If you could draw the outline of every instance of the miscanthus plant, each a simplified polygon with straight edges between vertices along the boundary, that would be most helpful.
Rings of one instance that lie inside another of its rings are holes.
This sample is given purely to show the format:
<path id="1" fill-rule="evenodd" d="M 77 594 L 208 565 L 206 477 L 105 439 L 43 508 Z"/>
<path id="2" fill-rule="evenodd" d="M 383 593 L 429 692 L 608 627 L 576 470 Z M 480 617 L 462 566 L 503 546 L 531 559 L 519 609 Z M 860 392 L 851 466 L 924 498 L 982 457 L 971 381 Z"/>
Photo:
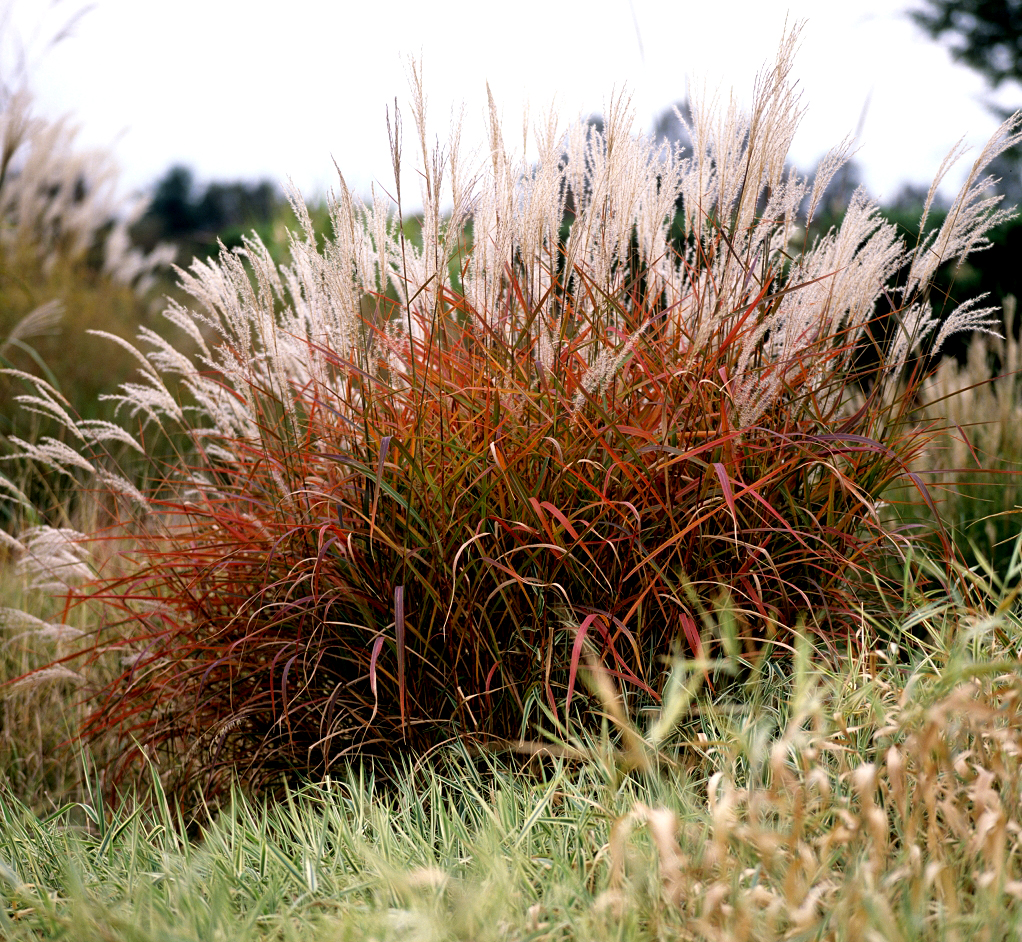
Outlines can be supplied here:
<path id="1" fill-rule="evenodd" d="M 234 766 L 257 782 L 295 771 L 323 772 L 353 752 L 425 746 L 454 734 L 517 740 L 537 724 L 565 732 L 589 707 L 578 669 L 598 663 L 631 699 L 659 700 L 663 658 L 682 648 L 701 656 L 718 642 L 701 615 L 712 604 L 726 611 L 731 639 L 750 654 L 800 625 L 838 642 L 883 605 L 886 573 L 905 540 L 880 520 L 877 504 L 919 446 L 919 431 L 901 421 L 910 395 L 889 396 L 918 352 L 963 329 L 993 330 L 992 314 L 971 302 L 938 317 L 926 290 L 939 263 L 982 247 L 984 233 L 1006 215 L 986 193 L 988 163 L 1021 139 L 1018 115 L 1005 123 L 979 156 L 943 227 L 909 249 L 861 189 L 853 195 L 841 226 L 809 245 L 805 236 L 826 186 L 851 151 L 847 140 L 827 155 L 811 183 L 785 163 L 802 108 L 790 77 L 796 32 L 756 82 L 750 112 L 716 96 L 693 101 L 689 154 L 635 133 L 627 96 L 609 101 L 602 127 L 545 116 L 513 140 L 490 99 L 489 140 L 468 157 L 456 123 L 446 147 L 432 147 L 421 74 L 412 68 L 412 114 L 424 211 L 417 240 L 405 236 L 400 179 L 406 157 L 399 111 L 388 118 L 397 206 L 380 191 L 364 204 L 340 181 L 328 237 L 315 232 L 298 194 L 291 265 L 278 267 L 258 239 L 180 274 L 193 303 L 165 312 L 199 350 L 188 356 L 148 329 L 139 334 L 139 378 L 117 396 L 123 426 L 80 421 L 42 380 L 22 404 L 66 424 L 67 438 L 20 444 L 50 474 L 88 475 L 120 500 L 133 541 L 116 576 L 85 572 L 101 535 L 37 530 L 4 539 L 25 575 L 102 607 L 104 628 L 84 660 L 120 646 L 124 670 L 114 682 L 92 692 L 97 708 L 84 733 L 115 728 L 129 745 L 163 750 L 185 774 Z M 111 441 L 144 453 L 154 431 L 182 442 L 180 459 L 139 489 L 129 469 L 113 470 L 103 458 Z M 886 335 L 871 375 L 857 376 L 857 348 Z M 871 330 L 880 297 L 896 302 L 883 330 Z M 868 390 L 861 409 L 848 407 L 852 386 Z M 669 239 L 680 212 L 681 240 Z M 904 265 L 907 281 L 888 284 Z"/>

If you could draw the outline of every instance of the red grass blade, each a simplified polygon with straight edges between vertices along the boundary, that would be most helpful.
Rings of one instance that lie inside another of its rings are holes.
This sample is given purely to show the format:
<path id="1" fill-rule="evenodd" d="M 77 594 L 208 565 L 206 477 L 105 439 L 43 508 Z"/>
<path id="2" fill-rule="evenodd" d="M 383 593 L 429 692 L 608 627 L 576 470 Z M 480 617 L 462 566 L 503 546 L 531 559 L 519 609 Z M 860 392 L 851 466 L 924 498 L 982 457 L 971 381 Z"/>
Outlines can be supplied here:
<path id="1" fill-rule="evenodd" d="M 407 735 L 407 715 L 405 669 L 405 622 L 404 585 L 394 587 L 395 618 L 395 635 L 397 655 L 400 718 L 403 737 Z"/>
<path id="2" fill-rule="evenodd" d="M 386 458 L 392 438 L 390 435 L 382 437 L 379 457 L 377 467 L 373 502 L 370 519 L 370 539 L 372 539 L 375 529 L 375 523 L 381 490 L 383 471 Z"/>
<path id="3" fill-rule="evenodd" d="M 595 613 L 587 616 L 575 630 L 576 636 L 573 644 L 570 662 L 567 689 L 565 699 L 565 719 L 568 720 L 568 712 L 573 695 L 578 668 L 587 631 L 589 627 L 599 616 Z"/>
<path id="4" fill-rule="evenodd" d="M 736 508 L 734 495 L 731 486 L 731 482 L 724 465 L 720 462 L 714 462 L 713 467 L 722 488 L 724 499 L 730 511 L 732 518 L 736 544 L 738 540 L 738 518 Z"/>
<path id="5" fill-rule="evenodd" d="M 377 671 L 377 661 L 384 642 L 384 636 L 380 635 L 375 640 L 372 647 L 369 668 L 369 678 L 371 691 L 375 699 L 374 708 L 374 715 L 378 704 Z"/>

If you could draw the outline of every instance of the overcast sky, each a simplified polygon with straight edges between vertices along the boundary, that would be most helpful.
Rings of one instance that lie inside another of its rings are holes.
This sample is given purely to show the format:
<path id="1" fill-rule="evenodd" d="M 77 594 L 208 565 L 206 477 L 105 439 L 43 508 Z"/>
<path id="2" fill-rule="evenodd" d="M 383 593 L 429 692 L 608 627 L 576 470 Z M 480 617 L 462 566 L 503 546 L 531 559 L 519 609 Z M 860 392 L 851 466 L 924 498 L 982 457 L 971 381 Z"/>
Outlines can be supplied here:
<path id="1" fill-rule="evenodd" d="M 998 123 L 984 104 L 989 95 L 981 77 L 958 65 L 909 21 L 905 12 L 922 0 L 518 0 L 514 3 L 468 0 L 96 0 L 69 37 L 43 53 L 44 44 L 83 4 L 71 0 L 13 0 L 12 34 L 21 36 L 39 109 L 50 116 L 71 111 L 81 126 L 81 143 L 114 149 L 128 190 L 148 187 L 173 163 L 188 164 L 202 181 L 291 177 L 308 196 L 324 191 L 336 180 L 333 159 L 360 193 L 375 179 L 390 185 L 385 108 L 394 98 L 406 102 L 405 56 L 422 55 L 433 126 L 444 137 L 453 105 L 466 104 L 465 144 L 481 142 L 487 80 L 509 126 L 520 127 L 524 101 L 541 110 L 556 99 L 563 115 L 598 112 L 616 86 L 632 89 L 638 130 L 650 130 L 658 112 L 685 96 L 691 82 L 718 83 L 748 103 L 755 73 L 775 52 L 786 20 L 807 19 L 795 69 L 808 110 L 791 155 L 800 168 L 809 169 L 823 152 L 861 124 L 859 161 L 869 188 L 880 198 L 892 196 L 904 181 L 928 184 L 943 156 L 960 136 L 980 147 Z M 998 96 L 1006 107 L 1022 105 L 1018 88 Z M 949 181 L 957 185 L 964 176 L 965 164 Z"/>

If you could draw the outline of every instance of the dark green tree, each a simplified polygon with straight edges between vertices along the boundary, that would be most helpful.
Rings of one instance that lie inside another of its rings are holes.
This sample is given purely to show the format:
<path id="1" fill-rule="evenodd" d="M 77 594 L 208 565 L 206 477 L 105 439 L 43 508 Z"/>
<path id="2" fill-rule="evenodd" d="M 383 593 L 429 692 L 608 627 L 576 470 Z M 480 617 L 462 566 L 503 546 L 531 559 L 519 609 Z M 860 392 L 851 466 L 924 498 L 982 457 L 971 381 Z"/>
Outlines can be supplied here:
<path id="1" fill-rule="evenodd" d="M 138 245 L 148 249 L 161 242 L 177 243 L 179 251 L 178 261 L 185 263 L 193 256 L 207 256 L 218 252 L 218 239 L 230 247 L 241 244 L 242 236 L 251 230 L 269 224 L 283 204 L 283 197 L 276 186 L 267 181 L 254 182 L 209 183 L 202 192 L 198 191 L 192 171 L 186 167 L 178 165 L 170 168 L 156 185 L 153 198 L 146 212 L 133 228 L 132 235 Z"/>
<path id="2" fill-rule="evenodd" d="M 979 71 L 994 89 L 1011 82 L 1022 83 L 1022 0 L 922 0 L 924 8 L 911 12 L 912 20 L 935 39 L 948 39 L 953 58 Z M 1022 156 L 1016 148 L 1001 155 L 989 168 L 1000 181 L 996 189 L 1005 197 L 1006 204 L 1022 205 Z M 992 110 L 1003 118 L 1007 118 L 1011 111 L 991 104 Z"/>
<path id="3" fill-rule="evenodd" d="M 912 19 L 935 39 L 947 38 L 951 40 L 952 56 L 983 74 L 995 89 L 1009 80 L 1022 81 L 1022 0 L 924 0 L 925 8 L 911 12 Z"/>

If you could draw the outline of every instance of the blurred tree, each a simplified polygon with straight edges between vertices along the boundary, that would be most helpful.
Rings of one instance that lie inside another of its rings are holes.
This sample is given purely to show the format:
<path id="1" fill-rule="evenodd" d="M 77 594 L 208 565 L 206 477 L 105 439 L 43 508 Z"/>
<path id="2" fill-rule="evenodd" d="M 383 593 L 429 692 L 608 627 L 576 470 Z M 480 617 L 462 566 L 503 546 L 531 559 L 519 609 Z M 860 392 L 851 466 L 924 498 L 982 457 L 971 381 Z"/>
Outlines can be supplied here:
<path id="1" fill-rule="evenodd" d="M 277 216 L 284 204 L 283 196 L 273 184 L 267 181 L 250 184 L 242 182 L 224 183 L 210 183 L 201 193 L 197 193 L 193 174 L 189 168 L 178 165 L 170 168 L 156 186 L 153 198 L 146 212 L 132 229 L 132 236 L 137 244 L 148 247 L 162 241 L 174 242 L 178 248 L 178 260 L 187 262 L 191 257 L 215 254 L 218 238 L 229 246 L 239 245 L 243 233 L 267 225 Z"/>
<path id="2" fill-rule="evenodd" d="M 949 38 L 952 57 L 979 71 L 995 90 L 1006 82 L 1022 83 L 1022 0 L 923 0 L 927 9 L 911 11 L 912 19 L 935 39 Z M 1001 155 L 991 166 L 990 171 L 1001 180 L 996 190 L 1005 197 L 1007 203 L 1022 204 L 1022 175 L 1020 169 L 1022 154 L 1014 149 Z M 993 105 L 992 109 L 1005 119 L 1011 112 Z"/>
<path id="3" fill-rule="evenodd" d="M 1022 0 L 922 0 L 924 7 L 910 13 L 913 20 L 934 39 L 949 39 L 952 57 L 979 71 L 995 90 L 1006 83 L 1022 84 Z M 986 253 L 949 272 L 949 297 L 957 294 L 968 296 L 987 291 L 993 303 L 1000 303 L 1007 293 L 1019 296 L 1022 286 L 1018 273 L 1017 252 L 1022 241 L 1022 224 L 1017 221 L 1000 227 L 989 235 L 993 245 Z M 1005 205 L 1022 205 L 1022 156 L 1016 148 L 1000 155 L 990 166 L 990 172 L 1000 180 L 995 190 L 1005 197 Z M 992 109 L 1006 118 L 1010 112 L 992 105 Z"/>
<path id="4" fill-rule="evenodd" d="M 196 226 L 195 213 L 191 198 L 193 187 L 193 176 L 190 170 L 183 166 L 174 166 L 157 185 L 152 202 L 143 218 L 158 221 L 160 232 L 157 238 L 175 237 L 194 230 Z"/>
<path id="5" fill-rule="evenodd" d="M 1022 81 L 1022 0 L 924 0 L 927 9 L 912 11 L 911 18 L 935 39 L 950 38 L 952 56 L 983 74 L 995 89 L 1008 80 Z"/>
<path id="6" fill-rule="evenodd" d="M 195 225 L 197 229 L 217 232 L 271 219 L 282 201 L 278 191 L 269 181 L 262 181 L 256 184 L 232 183 L 211 183 L 195 206 Z"/>

